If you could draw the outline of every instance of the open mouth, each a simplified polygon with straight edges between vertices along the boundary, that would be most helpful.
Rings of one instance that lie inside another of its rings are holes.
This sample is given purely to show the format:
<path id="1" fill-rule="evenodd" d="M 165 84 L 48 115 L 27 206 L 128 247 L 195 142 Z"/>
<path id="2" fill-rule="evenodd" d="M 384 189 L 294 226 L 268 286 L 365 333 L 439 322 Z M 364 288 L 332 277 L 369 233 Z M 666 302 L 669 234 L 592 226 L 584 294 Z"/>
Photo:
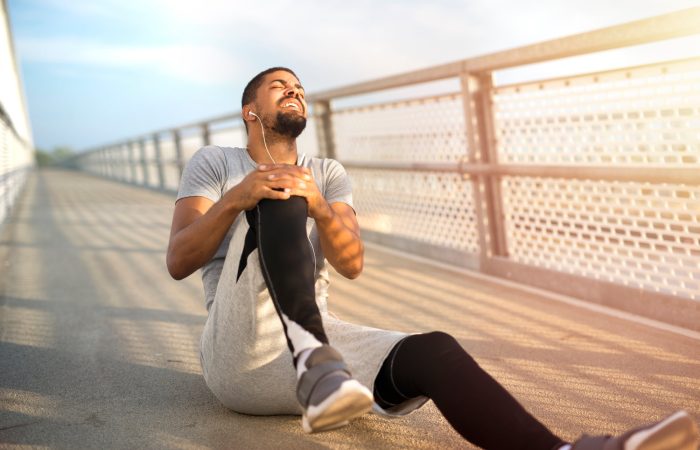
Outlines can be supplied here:
<path id="1" fill-rule="evenodd" d="M 300 106 L 297 102 L 289 101 L 285 101 L 287 102 L 283 102 L 282 107 L 284 109 L 292 109 L 297 111 L 302 112 L 301 104 Z"/>

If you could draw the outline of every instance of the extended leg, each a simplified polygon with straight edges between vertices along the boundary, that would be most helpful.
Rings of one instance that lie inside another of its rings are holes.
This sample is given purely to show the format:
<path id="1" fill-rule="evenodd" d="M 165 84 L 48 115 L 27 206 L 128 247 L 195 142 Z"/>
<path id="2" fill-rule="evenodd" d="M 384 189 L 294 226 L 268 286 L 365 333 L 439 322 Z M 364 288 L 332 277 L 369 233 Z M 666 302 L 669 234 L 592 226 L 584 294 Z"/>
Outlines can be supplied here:
<path id="1" fill-rule="evenodd" d="M 440 331 L 409 336 L 397 344 L 384 362 L 375 382 L 375 397 L 378 404 L 386 408 L 410 398 L 424 395 L 430 397 L 450 424 L 467 440 L 485 449 L 530 449 L 549 450 L 564 442 L 553 434 L 530 414 L 497 382 L 478 365 L 471 356 L 467 354 L 453 337 Z"/>
<path id="2" fill-rule="evenodd" d="M 486 449 L 523 450 L 696 450 L 699 440 L 698 426 L 685 411 L 679 411 L 656 423 L 630 430 L 618 437 L 606 436 L 583 436 L 571 446 L 556 436 L 522 407 L 504 388 L 482 369 L 477 364 L 450 335 L 440 332 L 409 336 L 396 345 L 384 362 L 375 382 L 375 395 L 380 406 L 387 408 L 413 397 L 424 395 L 430 397 L 447 420 L 465 439 Z"/>

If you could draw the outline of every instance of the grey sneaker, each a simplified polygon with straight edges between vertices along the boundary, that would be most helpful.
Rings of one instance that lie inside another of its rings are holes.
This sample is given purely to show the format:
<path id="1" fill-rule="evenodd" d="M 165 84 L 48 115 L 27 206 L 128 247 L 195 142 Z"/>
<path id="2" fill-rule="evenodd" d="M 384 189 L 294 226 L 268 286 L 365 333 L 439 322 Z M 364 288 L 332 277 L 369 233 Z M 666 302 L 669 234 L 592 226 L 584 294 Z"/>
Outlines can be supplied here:
<path id="1" fill-rule="evenodd" d="M 297 397 L 304 411 L 302 419 L 302 428 L 308 433 L 333 429 L 348 424 L 350 419 L 360 416 L 371 409 L 373 402 L 372 392 L 352 377 L 338 352 L 330 346 L 325 345 L 312 351 L 305 363 L 307 369 L 300 377 L 297 387 Z"/>
<path id="2" fill-rule="evenodd" d="M 679 411 L 656 423 L 633 429 L 617 437 L 605 436 L 582 436 L 573 446 L 572 450 L 697 450 L 700 439 L 697 426 L 692 418 L 684 411 Z"/>

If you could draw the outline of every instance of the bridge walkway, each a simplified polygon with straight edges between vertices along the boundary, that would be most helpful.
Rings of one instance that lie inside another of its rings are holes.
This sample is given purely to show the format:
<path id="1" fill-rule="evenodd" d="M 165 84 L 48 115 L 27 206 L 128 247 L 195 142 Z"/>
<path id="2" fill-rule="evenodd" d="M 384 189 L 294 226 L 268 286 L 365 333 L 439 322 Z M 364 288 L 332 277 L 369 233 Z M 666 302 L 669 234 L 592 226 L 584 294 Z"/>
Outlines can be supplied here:
<path id="1" fill-rule="evenodd" d="M 171 196 L 73 172 L 40 170 L 32 175 L 11 219 L 3 226 L 0 243 L 0 444 L 68 448 L 378 448 L 469 448 L 430 404 L 406 418 L 390 420 L 370 414 L 339 430 L 310 436 L 303 433 L 297 416 L 256 417 L 237 414 L 222 407 L 203 384 L 196 345 L 206 317 L 198 273 L 179 283 L 168 276 L 164 262 L 173 200 Z M 331 288 L 330 309 L 343 319 L 372 326 L 411 331 L 443 330 L 453 334 L 478 362 L 506 386 L 532 412 L 564 438 L 573 438 L 584 432 L 617 433 L 633 425 L 654 420 L 681 406 L 700 419 L 700 341 L 692 333 L 685 335 L 559 301 L 553 296 L 418 261 L 375 246 L 368 246 L 364 275 L 352 282 L 335 275 Z"/>

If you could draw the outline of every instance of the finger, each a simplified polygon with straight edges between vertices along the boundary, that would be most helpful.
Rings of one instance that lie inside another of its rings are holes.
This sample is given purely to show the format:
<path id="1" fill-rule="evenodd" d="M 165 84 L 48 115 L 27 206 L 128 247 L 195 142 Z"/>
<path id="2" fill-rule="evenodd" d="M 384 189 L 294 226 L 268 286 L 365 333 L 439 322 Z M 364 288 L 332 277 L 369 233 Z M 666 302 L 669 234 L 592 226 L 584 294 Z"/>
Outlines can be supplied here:
<path id="1" fill-rule="evenodd" d="M 265 175 L 265 179 L 269 180 L 286 179 L 296 179 L 307 182 L 312 180 L 313 178 L 309 175 L 297 170 L 277 170 L 271 173 L 269 172 Z"/>
<path id="2" fill-rule="evenodd" d="M 303 177 L 305 180 L 309 180 L 309 181 L 313 179 L 312 173 L 310 169 L 306 167 L 301 167 L 302 171 Z"/>
<path id="3" fill-rule="evenodd" d="M 258 166 L 258 171 L 267 173 L 268 179 L 274 179 L 286 175 L 293 176 L 310 182 L 313 179 L 311 170 L 309 168 L 287 164 L 263 164 Z"/>
<path id="4" fill-rule="evenodd" d="M 279 179 L 275 180 L 269 181 L 264 184 L 267 188 L 274 189 L 293 189 L 298 188 L 298 183 L 292 179 Z"/>
<path id="5" fill-rule="evenodd" d="M 292 194 L 292 189 L 286 188 L 283 190 L 277 190 L 266 187 L 263 193 L 263 198 L 284 200 L 289 199 Z"/>
<path id="6" fill-rule="evenodd" d="M 277 163 L 269 164 L 271 163 L 265 163 L 257 166 L 258 169 L 263 170 L 274 170 L 300 167 L 293 164 Z"/>
<path id="7" fill-rule="evenodd" d="M 301 189 L 291 189 L 289 194 L 291 195 L 289 196 L 297 196 L 307 198 L 311 197 L 309 191 Z"/>

